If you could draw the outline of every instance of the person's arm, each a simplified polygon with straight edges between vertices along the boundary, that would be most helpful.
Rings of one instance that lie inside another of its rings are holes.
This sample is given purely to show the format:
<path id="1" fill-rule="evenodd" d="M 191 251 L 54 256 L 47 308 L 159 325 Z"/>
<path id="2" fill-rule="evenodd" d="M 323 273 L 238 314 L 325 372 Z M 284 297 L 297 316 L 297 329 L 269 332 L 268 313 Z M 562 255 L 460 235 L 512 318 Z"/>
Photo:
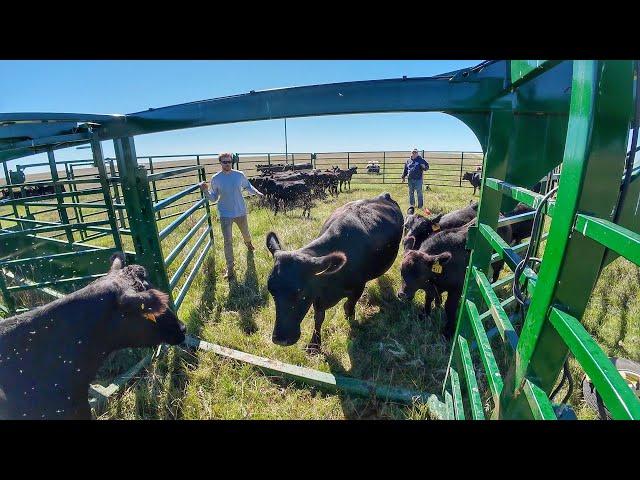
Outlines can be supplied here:
<path id="1" fill-rule="evenodd" d="M 246 191 L 247 191 L 251 194 L 260 195 L 258 196 L 263 196 L 263 193 L 262 193 L 255 188 L 249 181 L 243 173 L 243 178 L 241 184 L 242 188 Z"/>
<path id="2" fill-rule="evenodd" d="M 429 165 L 427 161 L 423 158 L 422 157 L 423 169 L 425 171 L 429 169 Z"/>
<path id="3" fill-rule="evenodd" d="M 407 168 L 407 164 L 405 161 L 404 168 L 402 176 L 402 180 L 404 183 L 405 177 L 406 177 L 408 172 Z"/>
<path id="4" fill-rule="evenodd" d="M 218 188 L 214 183 L 212 178 L 210 185 L 211 189 L 208 187 L 206 182 L 201 182 L 200 187 L 204 194 L 206 198 L 214 202 L 218 200 L 219 194 Z"/>

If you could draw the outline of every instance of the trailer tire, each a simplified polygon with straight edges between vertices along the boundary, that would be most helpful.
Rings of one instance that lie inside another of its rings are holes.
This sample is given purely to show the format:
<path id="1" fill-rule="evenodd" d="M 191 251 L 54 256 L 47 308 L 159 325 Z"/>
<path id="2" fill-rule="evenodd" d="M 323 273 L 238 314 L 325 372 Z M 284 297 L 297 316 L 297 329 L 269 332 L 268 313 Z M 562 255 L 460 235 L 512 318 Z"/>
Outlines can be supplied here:
<path id="1" fill-rule="evenodd" d="M 588 406 L 599 413 L 599 419 L 604 420 L 611 420 L 611 416 L 602 399 L 586 374 L 583 379 L 582 386 L 583 397 Z M 629 359 L 614 357 L 609 358 L 619 372 L 626 378 L 631 378 L 635 386 L 634 390 L 636 395 L 640 395 L 640 364 Z"/>

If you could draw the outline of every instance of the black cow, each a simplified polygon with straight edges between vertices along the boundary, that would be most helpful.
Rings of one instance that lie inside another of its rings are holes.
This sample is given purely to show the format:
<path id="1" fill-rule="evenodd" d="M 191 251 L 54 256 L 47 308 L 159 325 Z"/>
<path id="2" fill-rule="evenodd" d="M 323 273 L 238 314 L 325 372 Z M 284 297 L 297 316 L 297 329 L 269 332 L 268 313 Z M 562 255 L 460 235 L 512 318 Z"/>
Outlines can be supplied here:
<path id="1" fill-rule="evenodd" d="M 127 347 L 148 347 L 164 343 L 175 345 L 184 342 L 186 328 L 168 307 L 168 295 L 152 288 L 148 282 L 146 269 L 139 265 L 124 266 L 124 255 L 119 253 L 112 255 L 110 273 L 85 287 L 63 298 L 25 313 L 0 321 L 0 419 L 91 419 L 88 401 L 88 389 L 103 361 L 110 352 Z"/>
<path id="2" fill-rule="evenodd" d="M 283 251 L 277 235 L 272 231 L 266 236 L 267 247 L 274 257 L 274 266 L 269 277 L 267 286 L 275 301 L 276 317 L 272 338 L 274 343 L 285 346 L 296 344 L 301 334 L 300 323 L 313 304 L 315 324 L 314 332 L 307 349 L 311 352 L 317 352 L 321 344 L 321 326 L 325 317 L 325 310 L 334 306 L 345 297 L 344 311 L 349 320 L 355 317 L 355 305 L 363 292 L 367 281 L 374 279 L 385 273 L 392 265 L 397 255 L 402 234 L 403 217 L 399 206 L 387 192 L 374 198 L 350 202 L 335 210 L 323 226 L 318 237 L 306 246 L 294 251 Z"/>
<path id="3" fill-rule="evenodd" d="M 352 167 L 346 170 L 342 170 L 338 167 L 336 165 L 333 169 L 333 171 L 337 176 L 339 183 L 339 188 L 341 192 L 344 183 L 346 189 L 347 183 L 350 191 L 350 184 L 353 174 L 357 173 L 357 167 Z"/>
<path id="4" fill-rule="evenodd" d="M 473 195 L 475 195 L 476 191 L 476 189 L 480 187 L 482 178 L 481 176 L 481 172 L 475 171 L 477 172 L 465 172 L 463 176 L 463 180 L 468 180 L 474 188 Z"/>
<path id="5" fill-rule="evenodd" d="M 411 300 L 419 289 L 425 289 L 425 299 L 424 312 L 427 317 L 430 313 L 432 301 L 438 298 L 442 292 L 448 292 L 445 308 L 446 322 L 444 333 L 447 338 L 451 337 L 454 332 L 457 307 L 463 288 L 466 269 L 469 259 L 469 252 L 466 248 L 468 229 L 475 222 L 473 221 L 461 227 L 442 231 L 431 236 L 423 242 L 418 250 L 410 250 L 405 253 L 401 266 L 402 284 L 397 296 L 402 300 Z M 432 296 L 435 289 L 436 297 Z"/>
<path id="6" fill-rule="evenodd" d="M 415 214 L 415 207 L 409 207 L 404 225 L 405 236 L 404 249 L 418 249 L 424 240 L 425 240 L 434 233 L 443 230 L 460 227 L 477 217 L 478 202 L 474 202 L 466 207 L 444 214 L 439 214 L 430 218 Z"/>

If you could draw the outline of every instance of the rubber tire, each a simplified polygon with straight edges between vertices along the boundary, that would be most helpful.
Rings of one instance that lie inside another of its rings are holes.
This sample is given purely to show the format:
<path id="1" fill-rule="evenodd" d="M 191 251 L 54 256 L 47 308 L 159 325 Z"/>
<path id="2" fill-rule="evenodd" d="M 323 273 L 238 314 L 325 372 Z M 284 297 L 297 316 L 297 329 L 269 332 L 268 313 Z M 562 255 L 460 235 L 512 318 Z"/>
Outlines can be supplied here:
<path id="1" fill-rule="evenodd" d="M 602 420 L 611 420 L 611 416 L 610 413 L 602 401 L 600 396 L 595 388 L 585 375 L 583 379 L 582 386 L 583 397 L 586 403 L 595 411 L 599 413 L 599 418 Z M 640 363 L 624 358 L 610 357 L 611 362 L 613 363 L 617 370 L 629 371 L 640 375 Z"/>

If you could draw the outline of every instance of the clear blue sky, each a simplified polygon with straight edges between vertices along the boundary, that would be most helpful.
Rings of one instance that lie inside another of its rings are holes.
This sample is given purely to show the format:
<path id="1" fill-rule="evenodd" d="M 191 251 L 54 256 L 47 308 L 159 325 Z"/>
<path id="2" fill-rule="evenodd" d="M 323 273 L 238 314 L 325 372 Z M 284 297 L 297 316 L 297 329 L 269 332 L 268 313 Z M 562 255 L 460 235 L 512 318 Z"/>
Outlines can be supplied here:
<path id="1" fill-rule="evenodd" d="M 481 60 L 431 61 L 263 61 L 0 61 L 0 112 L 39 112 L 128 113 L 175 104 L 265 89 L 324 83 L 433 75 L 475 65 Z M 452 150 L 481 151 L 480 146 L 472 132 L 456 119 L 439 113 L 351 115 L 293 119 L 286 120 L 289 152 L 381 150 L 408 149 L 413 146 L 429 150 Z M 138 155 L 202 153 L 225 151 L 248 152 L 284 152 L 284 136 L 283 119 L 197 128 L 135 137 Z M 61 159 L 88 157 L 88 150 L 64 149 L 55 154 Z M 21 164 L 46 160 L 43 154 L 17 160 Z M 113 156 L 112 142 L 103 142 L 105 155 Z"/>

